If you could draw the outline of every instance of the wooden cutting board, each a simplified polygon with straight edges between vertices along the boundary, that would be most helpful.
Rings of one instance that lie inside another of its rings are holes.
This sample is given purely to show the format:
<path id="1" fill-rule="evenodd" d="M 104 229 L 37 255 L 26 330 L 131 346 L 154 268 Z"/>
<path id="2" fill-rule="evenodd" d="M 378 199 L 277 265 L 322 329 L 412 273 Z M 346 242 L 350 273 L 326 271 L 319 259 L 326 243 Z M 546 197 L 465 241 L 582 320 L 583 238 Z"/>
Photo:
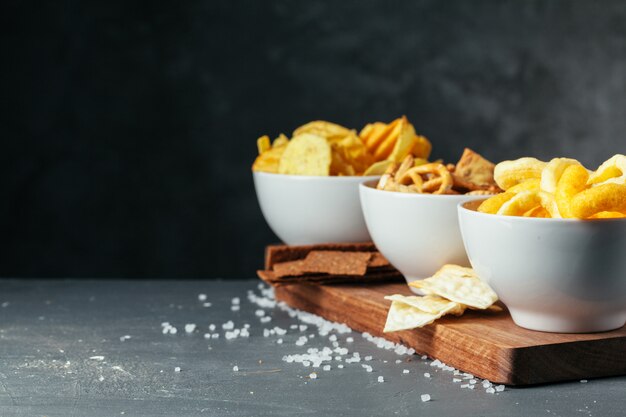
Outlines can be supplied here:
<path id="1" fill-rule="evenodd" d="M 382 334 L 390 302 L 382 297 L 396 293 L 411 295 L 410 289 L 404 284 L 336 285 L 322 286 L 302 284 L 276 287 L 276 297 L 293 307 L 319 315 L 329 320 L 345 323 L 355 330 L 370 333 L 413 348 L 419 353 L 428 355 L 460 370 L 497 383 L 513 385 L 523 385 L 582 379 L 626 374 L 626 326 L 616 331 L 591 334 L 566 334 L 546 333 L 527 330 L 515 325 L 506 310 L 498 313 L 468 311 L 461 317 L 442 318 L 426 328 Z"/>

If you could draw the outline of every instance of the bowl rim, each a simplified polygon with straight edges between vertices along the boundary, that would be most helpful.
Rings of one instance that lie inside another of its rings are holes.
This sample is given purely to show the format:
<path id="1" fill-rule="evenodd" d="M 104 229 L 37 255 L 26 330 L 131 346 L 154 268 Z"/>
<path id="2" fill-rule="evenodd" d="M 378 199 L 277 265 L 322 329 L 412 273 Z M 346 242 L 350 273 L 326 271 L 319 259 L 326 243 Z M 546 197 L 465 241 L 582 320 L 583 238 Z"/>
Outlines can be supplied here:
<path id="1" fill-rule="evenodd" d="M 622 218 L 607 218 L 587 219 L 565 218 L 552 218 L 532 217 L 514 216 L 486 213 L 482 213 L 464 206 L 469 203 L 476 203 L 477 199 L 470 201 L 462 201 L 457 204 L 457 208 L 459 215 L 464 212 L 468 213 L 472 216 L 482 217 L 492 219 L 493 221 L 504 220 L 514 222 L 535 222 L 558 223 L 588 224 L 602 222 L 622 222 L 626 221 L 626 217 Z M 486 200 L 487 198 L 482 199 Z"/>
<path id="2" fill-rule="evenodd" d="M 398 191 L 384 190 L 379 190 L 372 185 L 373 180 L 368 180 L 360 183 L 358 188 L 382 195 L 386 195 L 395 198 L 418 199 L 438 199 L 442 200 L 446 199 L 451 200 L 463 200 L 458 203 L 468 202 L 468 200 L 473 201 L 480 199 L 485 199 L 484 195 L 451 194 L 441 194 L 419 193 L 407 193 Z"/>
<path id="3" fill-rule="evenodd" d="M 323 176 L 301 175 L 285 174 L 275 173 L 271 173 L 260 171 L 253 171 L 253 176 L 280 178 L 284 178 L 296 180 L 308 180 L 331 181 L 342 181 L 346 182 L 351 181 L 367 181 L 378 180 L 382 175 L 354 176 Z"/>

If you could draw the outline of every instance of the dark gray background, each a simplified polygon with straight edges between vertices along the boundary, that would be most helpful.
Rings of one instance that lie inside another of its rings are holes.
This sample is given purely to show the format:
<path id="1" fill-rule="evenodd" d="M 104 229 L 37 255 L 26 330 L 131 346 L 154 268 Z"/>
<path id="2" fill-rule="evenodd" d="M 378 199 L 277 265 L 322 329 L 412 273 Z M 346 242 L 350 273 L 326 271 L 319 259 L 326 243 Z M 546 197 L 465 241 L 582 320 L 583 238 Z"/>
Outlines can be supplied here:
<path id="1" fill-rule="evenodd" d="M 404 113 L 434 143 L 434 156 L 454 160 L 467 145 L 496 161 L 531 154 L 545 159 L 558 155 L 576 157 L 592 167 L 610 155 L 626 151 L 626 3 L 618 1 L 306 1 L 207 1 L 173 2 L 3 2 L 1 22 L 0 231 L 0 276 L 180 277 L 249 277 L 261 263 L 263 246 L 276 240 L 262 219 L 253 190 L 249 168 L 255 156 L 255 138 L 262 134 L 288 133 L 303 122 L 320 118 L 359 128 L 370 120 L 388 121 Z"/>

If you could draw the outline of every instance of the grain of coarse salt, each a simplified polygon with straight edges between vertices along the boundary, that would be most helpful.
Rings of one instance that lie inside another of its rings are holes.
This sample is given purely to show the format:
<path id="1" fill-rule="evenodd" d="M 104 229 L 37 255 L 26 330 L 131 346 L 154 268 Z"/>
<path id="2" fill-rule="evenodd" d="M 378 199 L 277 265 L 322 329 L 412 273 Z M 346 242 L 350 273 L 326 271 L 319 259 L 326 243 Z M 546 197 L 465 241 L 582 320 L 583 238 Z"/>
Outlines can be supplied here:
<path id="1" fill-rule="evenodd" d="M 176 367 L 175 366 L 174 371 L 178 373 L 179 372 L 181 372 L 181 368 L 180 367 Z"/>
<path id="2" fill-rule="evenodd" d="M 263 317 L 265 315 L 265 311 L 261 309 L 257 309 L 256 311 L 255 309 L 255 315 L 258 317 Z"/>
<path id="3" fill-rule="evenodd" d="M 214 324 L 210 324 L 208 327 L 208 328 L 210 331 L 214 331 L 216 329 L 216 325 Z"/>
<path id="4" fill-rule="evenodd" d="M 331 370 L 331 366 L 329 365 L 324 365 L 323 368 L 324 371 L 329 371 Z"/>
<path id="5" fill-rule="evenodd" d="M 100 355 L 95 355 L 97 356 L 92 356 L 88 359 L 95 360 L 101 361 L 104 360 L 105 357 Z"/>
<path id="6" fill-rule="evenodd" d="M 233 366 L 233 370 L 234 372 L 238 372 L 239 370 L 238 366 Z"/>
<path id="7" fill-rule="evenodd" d="M 185 332 L 188 333 L 192 333 L 194 332 L 196 328 L 196 324 L 190 323 L 189 324 L 185 324 Z"/>
<path id="8" fill-rule="evenodd" d="M 384 381 L 384 377 L 382 376 L 378 376 L 377 380 L 379 383 L 383 383 Z"/>
<path id="9" fill-rule="evenodd" d="M 271 321 L 273 319 L 269 316 L 263 316 L 265 317 L 261 317 L 260 320 L 261 323 L 267 323 Z"/>
<path id="10" fill-rule="evenodd" d="M 410 371 L 408 369 L 404 369 L 403 372 L 403 374 L 409 374 Z"/>
<path id="11" fill-rule="evenodd" d="M 427 402 L 431 400 L 431 396 L 428 394 L 422 394 L 420 397 L 422 402 Z"/>
<path id="12" fill-rule="evenodd" d="M 240 306 L 238 305 L 232 305 L 231 307 L 231 311 L 235 312 L 240 311 Z"/>
<path id="13" fill-rule="evenodd" d="M 352 337 L 348 337 L 347 339 L 346 337 L 346 342 L 349 343 L 353 343 L 354 339 Z"/>
<path id="14" fill-rule="evenodd" d="M 216 333 L 212 334 L 211 338 L 213 339 L 217 339 L 221 336 L 220 335 L 219 333 Z"/>
<path id="15" fill-rule="evenodd" d="M 497 392 L 501 392 L 505 390 L 505 385 L 499 385 L 495 387 L 495 389 Z"/>
<path id="16" fill-rule="evenodd" d="M 424 372 L 424 377 L 426 378 L 430 378 L 431 376 L 431 374 L 427 372 L 425 374 Z"/>
<path id="17" fill-rule="evenodd" d="M 334 334 L 333 334 L 329 336 L 329 341 L 334 342 L 338 341 L 337 340 L 337 336 Z"/>
<path id="18" fill-rule="evenodd" d="M 206 301 L 207 297 L 207 295 L 202 293 L 198 294 L 198 300 L 201 301 Z"/>
<path id="19" fill-rule="evenodd" d="M 402 360 L 398 359 L 394 362 L 397 364 L 403 363 L 402 362 Z"/>
<path id="20" fill-rule="evenodd" d="M 494 394 L 496 393 L 494 392 L 496 392 L 494 388 L 490 387 L 488 387 L 485 391 L 487 392 L 485 393 Z"/>
<path id="21" fill-rule="evenodd" d="M 238 297 L 234 297 L 233 299 L 232 297 L 231 303 L 235 305 L 239 305 L 240 303 L 240 298 Z"/>
<path id="22" fill-rule="evenodd" d="M 132 338 L 131 337 L 130 335 L 125 335 L 120 337 L 120 341 L 124 342 L 125 341 Z"/>
<path id="23" fill-rule="evenodd" d="M 212 305 L 212 303 L 210 302 L 205 302 L 201 305 L 203 305 L 203 307 L 211 307 Z"/>
<path id="24" fill-rule="evenodd" d="M 451 380 L 455 383 L 461 382 L 463 380 L 458 378 L 454 378 Z"/>
<path id="25" fill-rule="evenodd" d="M 223 324 L 222 325 L 222 329 L 227 330 L 232 330 L 234 327 L 234 322 L 231 320 L 229 320 L 229 321 Z"/>
<path id="26" fill-rule="evenodd" d="M 374 358 L 371 356 L 365 356 L 364 359 L 366 361 L 370 361 Z"/>
<path id="27" fill-rule="evenodd" d="M 586 383 L 589 381 L 585 379 L 583 379 L 579 381 L 581 382 L 579 383 Z"/>
<path id="28" fill-rule="evenodd" d="M 204 339 L 209 339 L 211 338 L 211 334 L 209 333 L 204 333 Z"/>
<path id="29" fill-rule="evenodd" d="M 277 344 L 281 344 L 283 343 L 283 339 L 281 338 L 279 339 L 277 339 L 276 342 Z"/>
<path id="30" fill-rule="evenodd" d="M 317 379 L 317 373 L 315 372 L 313 372 L 309 374 L 309 378 L 312 379 Z"/>

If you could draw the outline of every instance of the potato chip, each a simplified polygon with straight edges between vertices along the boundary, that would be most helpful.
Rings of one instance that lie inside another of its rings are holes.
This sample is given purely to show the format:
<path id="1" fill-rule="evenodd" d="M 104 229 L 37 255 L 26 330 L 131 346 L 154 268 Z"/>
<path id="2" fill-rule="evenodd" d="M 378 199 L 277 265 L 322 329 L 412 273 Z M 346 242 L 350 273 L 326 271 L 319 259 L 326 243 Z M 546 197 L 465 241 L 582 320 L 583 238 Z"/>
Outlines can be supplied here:
<path id="1" fill-rule="evenodd" d="M 430 314 L 437 314 L 441 313 L 448 314 L 461 315 L 465 309 L 463 305 L 446 299 L 436 295 L 416 296 L 406 296 L 398 294 L 383 297 L 387 300 L 400 302 L 406 304 Z"/>
<path id="2" fill-rule="evenodd" d="M 312 121 L 295 129 L 292 136 L 295 137 L 305 133 L 316 135 L 331 140 L 336 139 L 340 139 L 352 133 L 350 129 L 337 124 L 325 121 Z"/>
<path id="3" fill-rule="evenodd" d="M 374 162 L 372 155 L 370 154 L 362 140 L 357 136 L 355 132 L 351 131 L 345 136 L 329 138 L 329 142 L 334 152 L 340 155 L 342 160 L 348 165 L 352 167 L 351 171 L 354 172 L 350 175 L 360 175 Z"/>
<path id="4" fill-rule="evenodd" d="M 327 140 L 323 137 L 308 133 L 304 133 L 292 138 L 288 145 L 286 146 L 279 163 L 278 172 L 282 174 L 300 175 L 323 176 L 329 175 L 331 162 L 331 147 Z"/>
<path id="5" fill-rule="evenodd" d="M 504 190 L 507 190 L 513 186 L 529 179 L 540 179 L 542 171 L 546 164 L 546 163 L 530 157 L 525 157 L 515 160 L 501 162 L 495 166 L 494 173 L 494 179 L 499 187 Z"/>
<path id="6" fill-rule="evenodd" d="M 385 158 L 376 157 L 375 153 L 378 147 L 391 136 L 395 140 L 400 130 L 401 117 L 388 124 L 380 123 L 381 122 L 374 123 L 367 133 L 367 136 L 360 136 L 364 141 L 366 146 L 371 153 L 375 156 L 376 160 L 381 160 Z M 362 133 L 368 130 L 367 127 L 362 130 Z"/>
<path id="7" fill-rule="evenodd" d="M 405 157 L 412 153 L 412 151 L 418 141 L 414 128 L 403 116 L 400 126 L 400 131 L 393 147 L 393 149 L 387 159 L 397 162 L 401 162 Z"/>
<path id="8" fill-rule="evenodd" d="M 382 142 L 375 147 L 375 149 L 370 149 L 374 156 L 375 160 L 387 159 L 390 155 L 398 140 L 402 131 L 406 129 L 406 125 L 408 122 L 404 116 L 401 118 L 396 120 L 389 124 L 388 134 L 382 137 Z"/>
<path id="9" fill-rule="evenodd" d="M 424 293 L 438 295 L 452 301 L 477 309 L 486 309 L 498 300 L 496 293 L 484 282 L 478 277 L 472 269 L 449 264 L 444 266 L 431 277 L 426 279 L 409 282 L 409 286 L 420 289 Z"/>
<path id="10" fill-rule="evenodd" d="M 540 205 L 540 199 L 537 191 L 521 191 L 515 195 L 500 207 L 496 214 L 501 215 L 518 216 L 522 216 L 529 211 Z"/>
<path id="11" fill-rule="evenodd" d="M 252 171 L 272 173 L 278 173 L 278 171 L 280 160 L 288 142 L 287 138 L 281 134 L 274 142 L 270 148 L 263 151 L 255 160 L 252 167 Z M 259 147 L 259 151 L 267 145 L 264 144 L 259 145 L 259 142 L 265 142 L 264 136 L 258 139 L 257 143 Z M 267 138 L 268 142 L 269 138 Z"/>
<path id="12" fill-rule="evenodd" d="M 269 136 L 265 135 L 257 139 L 257 143 L 258 153 L 260 155 L 272 148 L 271 147 Z"/>
<path id="13" fill-rule="evenodd" d="M 412 153 L 416 158 L 420 158 L 426 160 L 427 160 L 431 153 L 432 147 L 431 143 L 426 137 L 419 135 L 416 136 L 417 141 L 413 148 Z"/>
<path id="14" fill-rule="evenodd" d="M 574 159 L 566 158 L 555 158 L 546 164 L 541 173 L 541 190 L 548 193 L 555 193 L 557 186 L 559 180 L 566 168 L 572 165 L 581 165 L 580 162 Z"/>
<path id="15" fill-rule="evenodd" d="M 578 193 L 585 189 L 589 175 L 586 169 L 581 165 L 570 165 L 565 169 L 558 182 L 555 197 L 559 212 L 563 218 L 572 218 L 573 214 L 570 211 L 570 200 Z"/>
<path id="16" fill-rule="evenodd" d="M 419 328 L 432 323 L 445 314 L 444 312 L 436 313 L 435 314 L 426 312 L 412 306 L 403 302 L 393 301 L 388 312 L 387 318 L 383 332 L 385 333 L 389 332 Z"/>
<path id="17" fill-rule="evenodd" d="M 617 154 L 612 157 L 600 165 L 596 171 L 589 176 L 588 183 L 594 185 L 598 185 L 607 183 L 611 183 L 625 185 L 626 183 L 626 156 L 621 154 Z"/>
<path id="18" fill-rule="evenodd" d="M 380 175 L 384 174 L 385 172 L 393 162 L 394 161 L 388 160 L 382 160 L 384 161 L 379 161 L 374 163 L 367 168 L 363 175 L 367 176 Z"/>

